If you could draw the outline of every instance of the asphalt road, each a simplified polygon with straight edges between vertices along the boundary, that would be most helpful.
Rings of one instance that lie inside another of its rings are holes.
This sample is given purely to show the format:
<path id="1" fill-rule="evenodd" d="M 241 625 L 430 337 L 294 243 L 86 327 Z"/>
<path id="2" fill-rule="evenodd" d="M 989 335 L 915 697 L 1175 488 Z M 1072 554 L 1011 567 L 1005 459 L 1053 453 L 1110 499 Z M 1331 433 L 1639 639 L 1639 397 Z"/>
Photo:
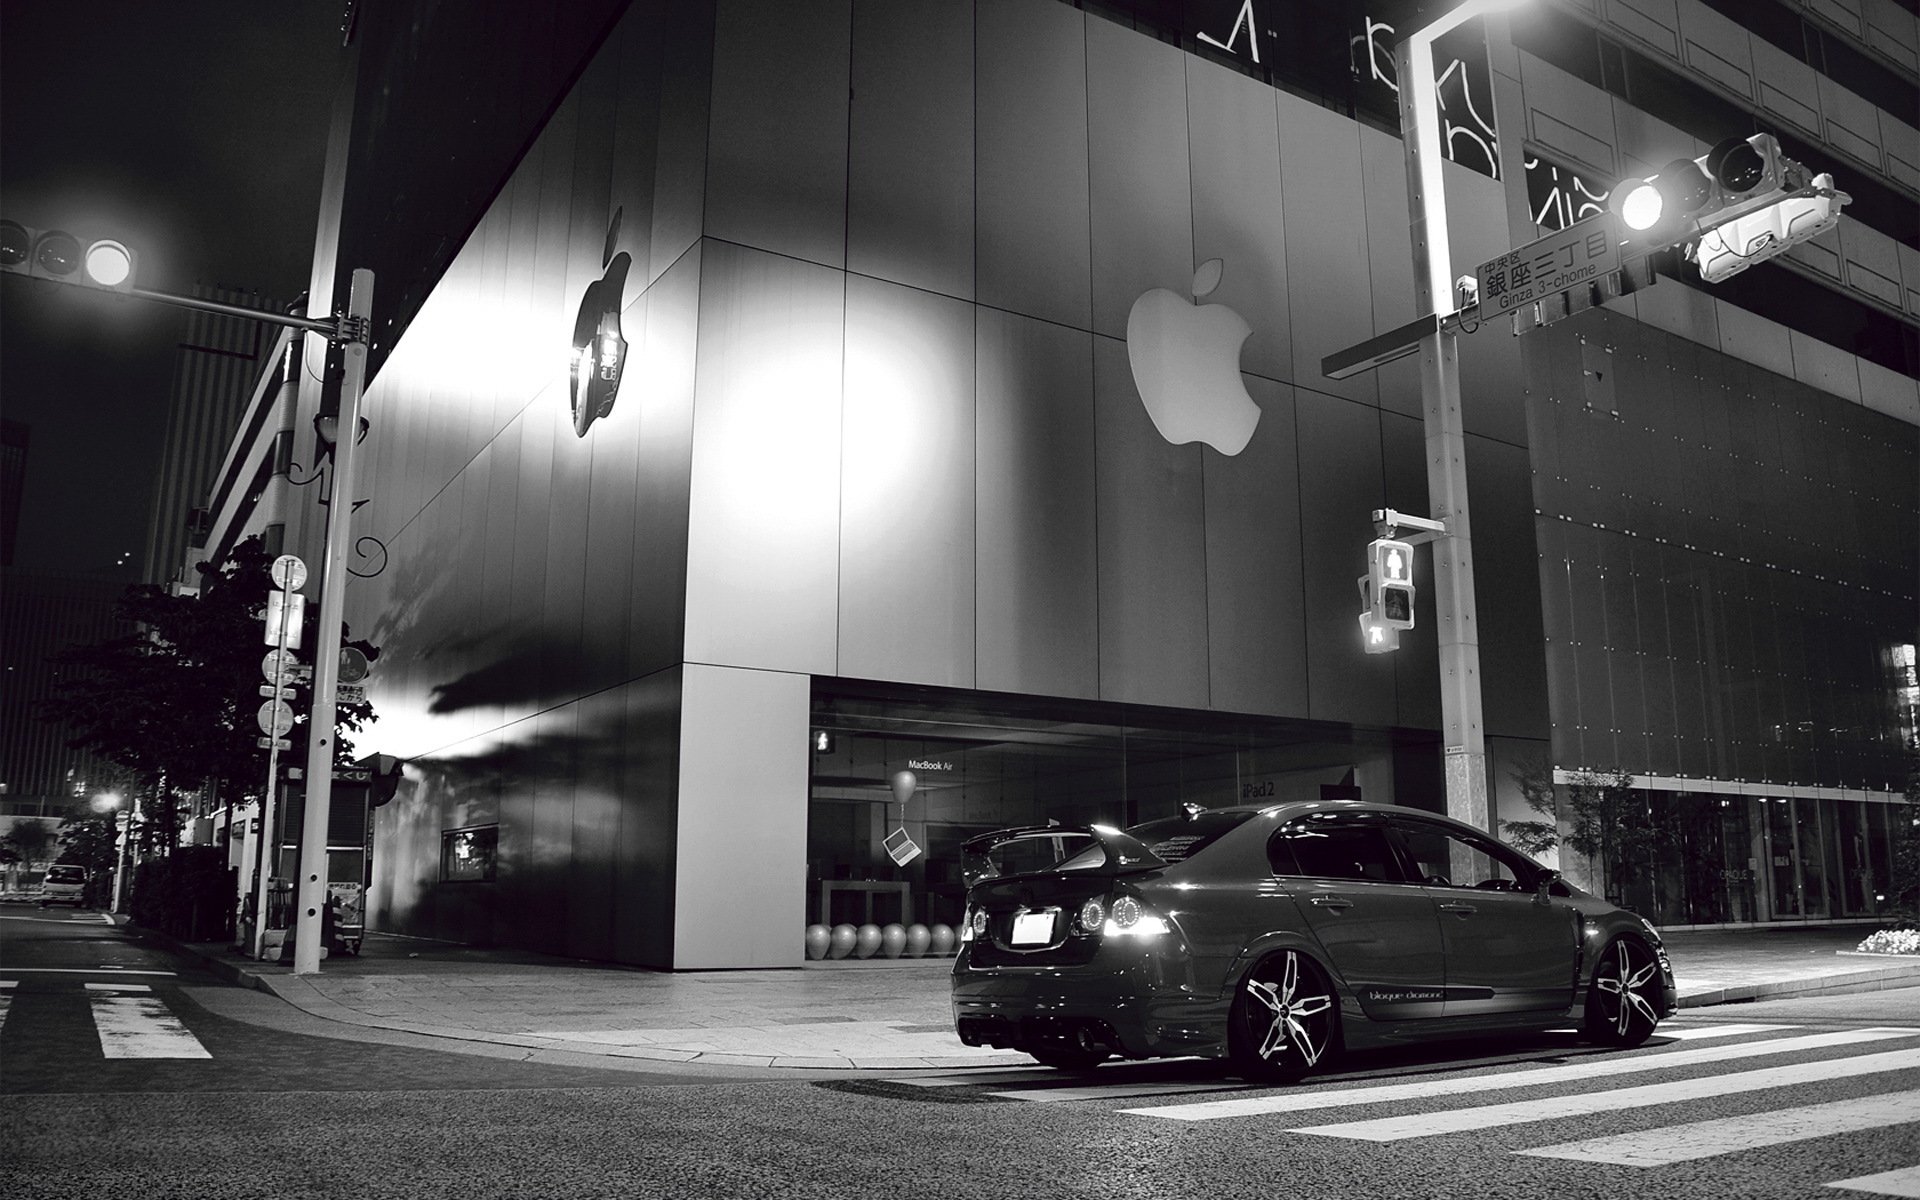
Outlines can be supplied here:
<path id="1" fill-rule="evenodd" d="M 839 1197 L 1420 1197 L 1769 1197 L 1920 1196 L 1920 988 L 1691 1011 L 1638 1052 L 1601 1052 L 1568 1036 L 1371 1056 L 1295 1089 L 1250 1088 L 1203 1062 L 1109 1065 L 1081 1078 L 1036 1069 L 846 1073 L 828 1080 L 771 1073 L 647 1072 L 517 1062 L 517 1053 L 432 1050 L 430 1040 L 323 1027 L 270 997 L 225 985 L 89 916 L 0 906 L 0 1194 L 178 1197 Z M 1906 1181 L 1829 1185 L 1901 1170 Z"/>

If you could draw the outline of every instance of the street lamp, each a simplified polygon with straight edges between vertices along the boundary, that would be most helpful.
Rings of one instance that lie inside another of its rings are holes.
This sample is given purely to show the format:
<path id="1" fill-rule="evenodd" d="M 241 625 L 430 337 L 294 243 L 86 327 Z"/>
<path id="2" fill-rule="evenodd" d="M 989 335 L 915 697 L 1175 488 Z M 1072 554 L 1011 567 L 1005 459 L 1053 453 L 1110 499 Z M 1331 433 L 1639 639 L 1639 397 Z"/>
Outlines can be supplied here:
<path id="1" fill-rule="evenodd" d="M 1457 338 L 1446 318 L 1457 312 L 1445 207 L 1443 167 L 1433 49 L 1436 40 L 1470 19 L 1511 10 L 1528 0 L 1466 0 L 1414 33 L 1397 47 L 1401 126 L 1408 180 L 1416 310 L 1436 317 L 1419 342 L 1420 377 L 1431 517 L 1445 523 L 1446 535 L 1432 543 L 1441 688 L 1445 783 L 1448 815 L 1483 829 L 1489 828 L 1485 746 L 1465 460 L 1466 447 L 1460 397 Z M 1382 528 L 1379 535 L 1392 537 L 1396 530 Z"/>
<path id="2" fill-rule="evenodd" d="M 115 852 L 114 885 L 110 911 L 118 915 L 122 910 L 127 853 L 132 839 L 134 814 L 129 812 L 126 816 L 124 828 L 120 828 Z M 95 795 L 92 800 L 93 807 L 101 813 L 115 812 L 123 802 L 123 798 L 118 792 L 106 792 Z M 116 826 L 121 825 L 116 814 Z"/>

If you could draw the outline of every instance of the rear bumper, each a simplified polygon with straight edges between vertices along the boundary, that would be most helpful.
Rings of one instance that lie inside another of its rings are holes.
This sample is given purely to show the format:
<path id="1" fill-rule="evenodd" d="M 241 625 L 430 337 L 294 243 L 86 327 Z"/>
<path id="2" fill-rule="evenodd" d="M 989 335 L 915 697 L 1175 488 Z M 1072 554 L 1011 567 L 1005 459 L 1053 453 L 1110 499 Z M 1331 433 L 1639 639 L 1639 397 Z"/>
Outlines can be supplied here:
<path id="1" fill-rule="evenodd" d="M 1199 999 L 1180 972 L 1176 977 L 1148 952 L 1114 953 L 1104 950 L 1089 964 L 1072 967 L 972 967 L 970 951 L 963 948 L 953 971 L 951 1001 L 956 1033 L 965 1044 L 1030 1052 L 1036 1048 L 1094 1044 L 1125 1058 L 1147 1058 L 1219 1053 L 1224 1040 L 1224 1008 L 1216 998 Z"/>

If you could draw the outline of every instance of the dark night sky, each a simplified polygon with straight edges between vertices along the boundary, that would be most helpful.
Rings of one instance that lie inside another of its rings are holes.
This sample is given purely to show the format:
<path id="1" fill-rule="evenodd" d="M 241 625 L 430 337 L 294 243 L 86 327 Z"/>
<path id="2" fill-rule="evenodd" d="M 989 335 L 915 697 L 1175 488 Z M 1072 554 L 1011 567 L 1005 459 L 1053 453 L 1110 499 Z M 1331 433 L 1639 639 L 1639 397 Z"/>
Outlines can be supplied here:
<path id="1" fill-rule="evenodd" d="M 327 123 L 344 54 L 339 45 L 344 0 L 0 0 L 0 214 L 32 227 L 88 225 L 126 240 L 141 256 L 140 285 L 184 293 L 198 280 L 290 300 L 305 289 L 310 268 Z M 0 277 L 0 413 L 32 427 L 14 568 L 135 578 L 140 569 L 176 351 L 186 311 L 5 274 Z"/>

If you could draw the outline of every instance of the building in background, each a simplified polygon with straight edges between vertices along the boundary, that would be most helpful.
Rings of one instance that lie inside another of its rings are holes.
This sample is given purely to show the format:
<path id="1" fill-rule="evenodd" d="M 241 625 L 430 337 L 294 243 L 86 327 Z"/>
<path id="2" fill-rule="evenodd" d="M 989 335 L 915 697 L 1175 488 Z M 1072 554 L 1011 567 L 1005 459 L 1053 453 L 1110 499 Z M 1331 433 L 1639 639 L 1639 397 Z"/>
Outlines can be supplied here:
<path id="1" fill-rule="evenodd" d="M 20 504 L 24 486 L 24 478 L 31 438 L 29 426 L 22 422 L 0 419 L 0 568 L 12 567 L 15 541 L 18 531 Z"/>
<path id="2" fill-rule="evenodd" d="M 273 327 L 229 316 L 193 311 L 187 315 L 185 339 L 179 344 L 169 402 L 169 415 L 156 478 L 145 549 L 144 581 L 151 583 L 198 586 L 188 562 L 188 551 L 205 519 L 195 513 L 205 502 L 223 459 L 240 431 L 242 414 L 274 343 Z M 277 312 L 279 305 L 254 293 L 201 284 L 194 287 L 193 296 L 228 304 Z"/>
<path id="3" fill-rule="evenodd" d="M 56 693 L 72 668 L 54 661 L 66 649 L 100 643 L 132 632 L 115 612 L 124 587 L 116 581 L 8 570 L 0 580 L 0 816 L 44 818 L 56 824 L 93 793 L 113 790 L 121 775 L 112 764 L 67 744 L 73 735 L 67 727 L 39 719 L 40 704 Z"/>
<path id="4" fill-rule="evenodd" d="M 516 39 L 369 15 L 340 113 L 312 294 L 333 297 L 353 266 L 376 269 L 376 340 L 347 619 L 383 651 L 368 690 L 381 719 L 361 745 L 405 758 L 408 783 L 375 817 L 374 927 L 673 968 L 794 965 L 809 922 L 959 920 L 958 842 L 1005 824 L 1143 820 L 1195 803 L 1353 795 L 1443 809 L 1431 588 L 1397 654 L 1364 655 L 1354 620 L 1371 509 L 1427 510 L 1420 395 L 1411 360 L 1338 383 L 1320 375 L 1322 357 L 1416 317 L 1391 53 L 1414 4 L 1012 0 L 796 5 L 750 0 L 668 6 L 637 2 L 537 20 Z M 1460 341 L 1493 819 L 1528 819 L 1515 775 L 1621 771 L 1685 832 L 1671 857 L 1604 885 L 1667 925 L 1871 918 L 1885 904 L 1890 826 L 1914 735 L 1910 694 L 1920 566 L 1920 130 L 1913 13 L 1876 2 L 1849 29 L 1830 6 L 1672 2 L 1657 9 L 1544 1 L 1441 43 L 1455 274 L 1590 212 L 1616 180 L 1764 129 L 1855 197 L 1836 230 L 1716 288 L 1673 280 L 1523 336 L 1494 321 Z M 209 544 L 281 525 L 288 546 L 317 563 L 325 514 L 274 465 L 304 455 L 323 392 L 283 369 L 226 459 Z M 1142 401 L 1136 302 L 1164 289 L 1184 314 L 1211 259 L 1225 269 L 1204 303 L 1245 320 L 1236 366 L 1256 411 Z M 492 128 L 431 84 L 487 78 Z"/>

